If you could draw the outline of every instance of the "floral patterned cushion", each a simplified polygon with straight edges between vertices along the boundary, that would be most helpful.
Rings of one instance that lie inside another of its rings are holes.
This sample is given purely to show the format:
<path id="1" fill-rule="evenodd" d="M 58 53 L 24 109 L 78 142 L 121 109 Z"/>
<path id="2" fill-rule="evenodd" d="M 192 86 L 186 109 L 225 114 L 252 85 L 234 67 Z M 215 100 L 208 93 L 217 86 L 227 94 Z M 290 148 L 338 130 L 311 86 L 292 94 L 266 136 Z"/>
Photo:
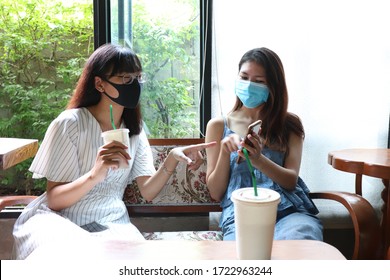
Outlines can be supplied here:
<path id="1" fill-rule="evenodd" d="M 194 241 L 209 240 L 219 241 L 222 240 L 222 232 L 218 231 L 181 231 L 177 232 L 156 232 L 142 233 L 145 238 L 145 239 L 150 240 L 178 240 L 177 239 Z"/>
<path id="2" fill-rule="evenodd" d="M 218 203 L 211 199 L 210 195 L 205 182 L 207 162 L 205 154 L 203 151 L 204 163 L 195 171 L 188 170 L 187 164 L 179 163 L 176 169 L 167 183 L 159 194 L 152 202 L 148 202 L 142 197 L 135 180 L 126 188 L 123 199 L 127 206 L 143 204 L 144 205 L 153 204 L 172 205 L 188 205 L 208 203 Z M 143 236 L 148 240 L 168 240 L 177 239 L 198 241 L 199 240 L 222 240 L 222 232 L 216 227 L 211 224 L 208 231 L 169 231 L 163 232 L 159 231 L 153 232 L 142 232 Z M 175 146 L 151 146 L 154 160 L 154 164 L 156 169 L 161 165 L 171 150 Z"/>
<path id="3" fill-rule="evenodd" d="M 145 204 L 149 203 L 158 204 L 169 204 L 186 203 L 191 204 L 216 202 L 211 199 L 211 198 L 205 182 L 206 174 L 207 160 L 203 152 L 204 161 L 198 170 L 194 171 L 188 170 L 187 164 L 179 163 L 176 169 L 167 183 L 158 196 L 151 202 L 146 202 L 140 193 L 136 182 L 134 181 L 126 188 L 123 199 L 126 204 Z M 156 169 L 161 165 L 173 146 L 151 146 L 153 154 L 154 162 Z"/>

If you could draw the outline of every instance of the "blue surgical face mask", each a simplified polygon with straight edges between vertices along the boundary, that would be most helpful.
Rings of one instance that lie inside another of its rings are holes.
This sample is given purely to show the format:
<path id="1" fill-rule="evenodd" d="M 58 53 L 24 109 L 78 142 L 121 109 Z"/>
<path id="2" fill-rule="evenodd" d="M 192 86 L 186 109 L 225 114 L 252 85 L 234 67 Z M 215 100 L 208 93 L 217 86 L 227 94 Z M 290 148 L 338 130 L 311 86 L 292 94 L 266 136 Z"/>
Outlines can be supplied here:
<path id="1" fill-rule="evenodd" d="M 269 94 L 269 90 L 267 86 L 263 84 L 253 82 L 245 80 L 236 80 L 235 88 L 235 92 L 237 96 L 246 108 L 254 108 L 266 102 L 268 98 Z"/>

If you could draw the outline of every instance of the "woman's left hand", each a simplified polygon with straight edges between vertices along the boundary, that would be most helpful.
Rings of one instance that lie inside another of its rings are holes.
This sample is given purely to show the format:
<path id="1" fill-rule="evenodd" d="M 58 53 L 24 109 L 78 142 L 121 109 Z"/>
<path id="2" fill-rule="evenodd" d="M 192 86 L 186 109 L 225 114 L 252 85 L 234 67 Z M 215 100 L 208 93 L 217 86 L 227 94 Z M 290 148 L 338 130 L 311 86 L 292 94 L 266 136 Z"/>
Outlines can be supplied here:
<path id="1" fill-rule="evenodd" d="M 203 157 L 201 151 L 205 149 L 213 146 L 217 144 L 214 140 L 213 142 L 198 144 L 187 146 L 174 148 L 171 152 L 176 160 L 180 162 L 186 162 L 189 166 L 189 170 L 197 170 L 203 162 Z"/>

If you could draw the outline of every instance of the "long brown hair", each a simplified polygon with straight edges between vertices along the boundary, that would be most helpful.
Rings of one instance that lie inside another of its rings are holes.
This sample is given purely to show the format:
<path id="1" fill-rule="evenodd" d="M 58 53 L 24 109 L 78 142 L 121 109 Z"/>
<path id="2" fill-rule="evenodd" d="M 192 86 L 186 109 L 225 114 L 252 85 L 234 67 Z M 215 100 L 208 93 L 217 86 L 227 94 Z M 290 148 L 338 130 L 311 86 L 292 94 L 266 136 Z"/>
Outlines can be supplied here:
<path id="1" fill-rule="evenodd" d="M 68 104 L 67 109 L 86 107 L 96 105 L 101 100 L 101 94 L 95 87 L 95 78 L 96 76 L 104 78 L 108 76 L 112 76 L 124 72 L 132 73 L 142 71 L 142 67 L 139 59 L 133 51 L 127 48 L 111 44 L 105 44 L 96 49 L 87 61 L 71 98 Z M 134 109 L 125 108 L 122 115 L 125 125 L 130 131 L 129 136 L 139 134 L 142 128 L 142 118 L 140 104 Z"/>
<path id="2" fill-rule="evenodd" d="M 288 104 L 288 94 L 283 65 L 277 54 L 270 50 L 264 47 L 250 50 L 244 54 L 239 63 L 239 72 L 242 65 L 247 62 L 254 62 L 263 67 L 265 71 L 267 84 L 269 91 L 269 96 L 262 112 L 263 113 L 262 136 L 265 140 L 264 144 L 270 147 L 274 147 L 284 151 L 288 152 L 288 137 L 291 132 L 302 137 L 305 135 L 303 126 L 299 118 L 294 114 L 287 112 Z M 243 105 L 239 98 L 236 98 L 236 102 L 232 110 L 235 111 L 242 107 Z"/>

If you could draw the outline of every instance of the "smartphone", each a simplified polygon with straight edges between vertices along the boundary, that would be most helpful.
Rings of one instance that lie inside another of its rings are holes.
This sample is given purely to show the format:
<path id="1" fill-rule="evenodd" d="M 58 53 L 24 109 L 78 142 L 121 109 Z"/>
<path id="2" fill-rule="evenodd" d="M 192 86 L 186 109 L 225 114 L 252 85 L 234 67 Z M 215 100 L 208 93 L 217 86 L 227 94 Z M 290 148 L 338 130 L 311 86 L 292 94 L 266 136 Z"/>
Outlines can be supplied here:
<path id="1" fill-rule="evenodd" d="M 247 135 L 250 134 L 252 135 L 252 133 L 258 134 L 260 130 L 262 123 L 262 121 L 260 120 L 258 120 L 248 126 L 248 129 L 244 139 L 245 143 L 253 147 L 253 145 L 249 139 L 247 139 Z"/>
<path id="2" fill-rule="evenodd" d="M 244 142 L 252 147 L 253 147 L 253 145 L 251 141 L 247 138 L 247 135 L 250 134 L 252 135 L 252 133 L 259 134 L 260 129 L 262 124 L 262 121 L 260 120 L 258 120 L 248 126 L 248 128 L 247 132 L 245 136 Z M 241 157 L 237 157 L 237 163 L 241 162 L 243 159 Z"/>

